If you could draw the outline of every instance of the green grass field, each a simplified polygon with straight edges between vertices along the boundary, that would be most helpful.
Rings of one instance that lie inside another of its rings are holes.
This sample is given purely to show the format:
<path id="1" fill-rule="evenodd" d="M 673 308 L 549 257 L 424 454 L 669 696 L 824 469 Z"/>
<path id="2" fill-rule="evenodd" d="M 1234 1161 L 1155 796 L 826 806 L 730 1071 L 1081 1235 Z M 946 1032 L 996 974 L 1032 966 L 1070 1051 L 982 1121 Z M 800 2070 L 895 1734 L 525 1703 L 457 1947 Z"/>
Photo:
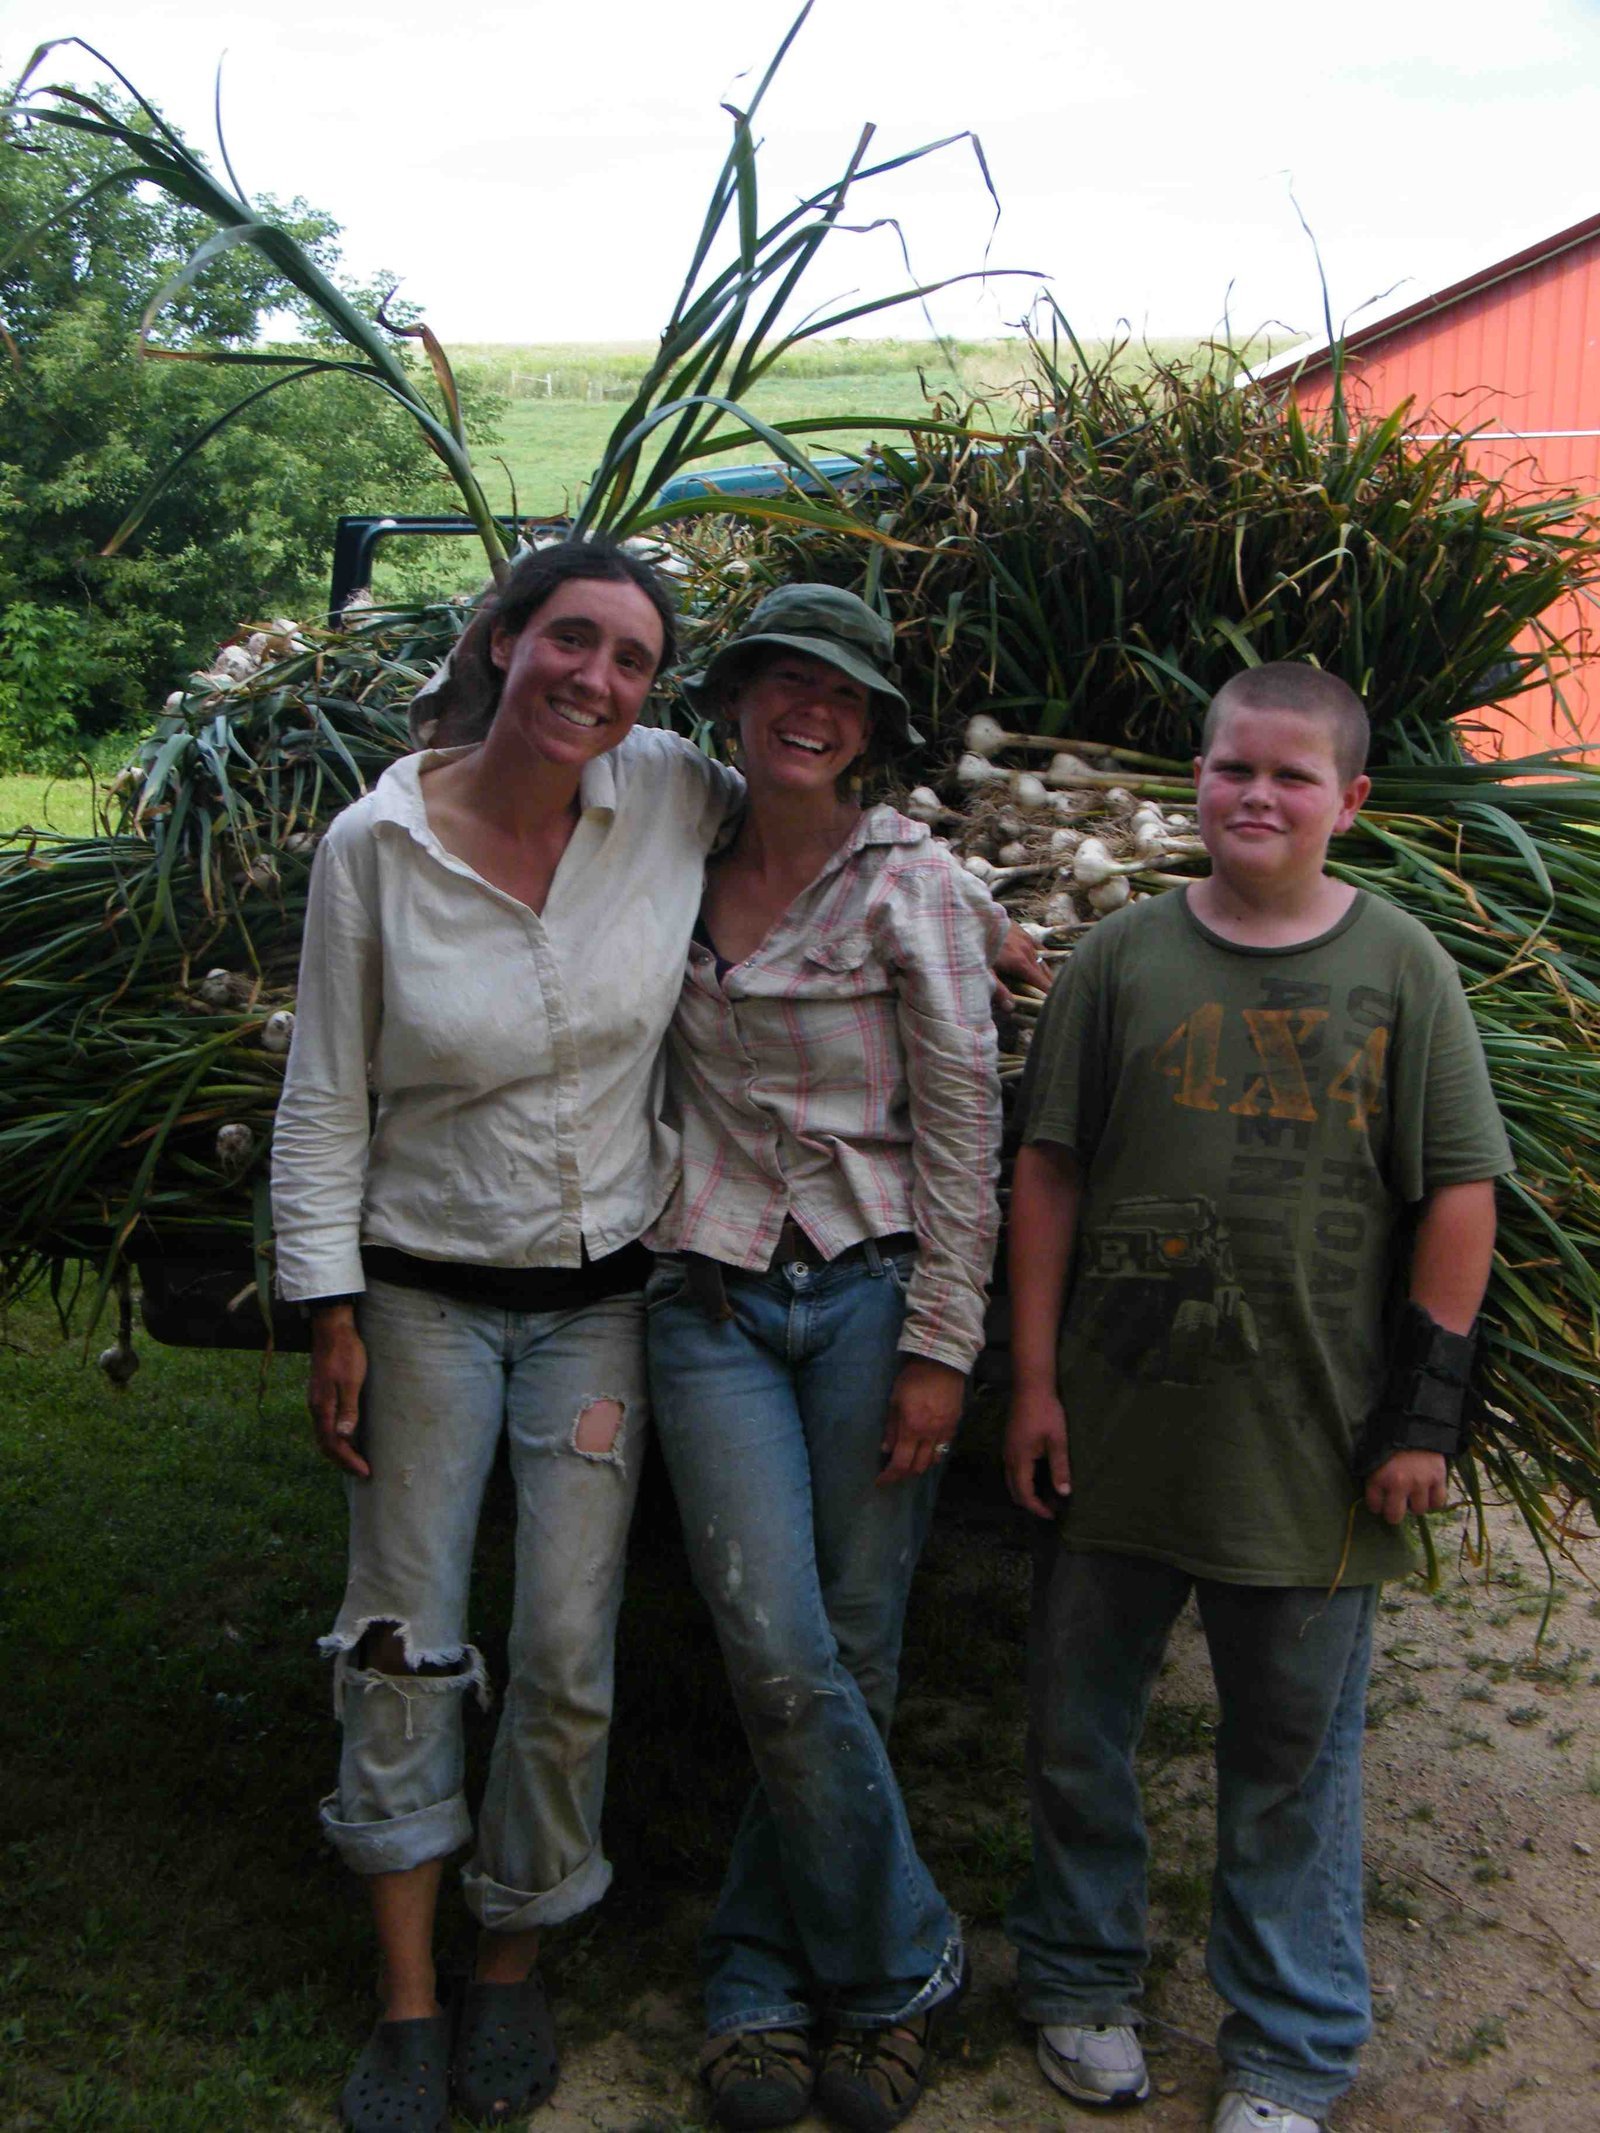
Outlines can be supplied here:
<path id="1" fill-rule="evenodd" d="M 475 388 L 498 395 L 505 405 L 499 440 L 478 454 L 491 466 L 497 453 L 511 472 L 493 468 L 490 485 L 497 505 L 509 510 L 513 480 L 519 509 L 537 514 L 562 510 L 579 494 L 653 352 L 643 344 L 497 346 L 477 343 L 452 352 L 468 408 Z M 1022 410 L 1019 388 L 1029 366 L 1028 346 L 1019 340 L 958 343 L 842 340 L 808 344 L 785 357 L 747 396 L 751 409 L 767 420 L 836 415 L 912 418 L 929 413 L 931 395 L 953 398 L 962 410 L 975 403 L 976 422 L 1002 429 L 1014 427 Z M 1177 339 L 1128 348 L 1127 366 L 1143 369 L 1152 361 L 1194 360 L 1201 344 Z M 768 457 L 759 447 L 744 447 L 705 464 Z M 837 439 L 860 448 L 864 434 L 855 431 Z"/>
<path id="2" fill-rule="evenodd" d="M 0 845 L 15 840 L 20 832 L 31 829 L 72 836 L 87 836 L 94 833 L 93 788 L 89 779 L 81 774 L 51 778 L 26 774 L 0 775 Z"/>

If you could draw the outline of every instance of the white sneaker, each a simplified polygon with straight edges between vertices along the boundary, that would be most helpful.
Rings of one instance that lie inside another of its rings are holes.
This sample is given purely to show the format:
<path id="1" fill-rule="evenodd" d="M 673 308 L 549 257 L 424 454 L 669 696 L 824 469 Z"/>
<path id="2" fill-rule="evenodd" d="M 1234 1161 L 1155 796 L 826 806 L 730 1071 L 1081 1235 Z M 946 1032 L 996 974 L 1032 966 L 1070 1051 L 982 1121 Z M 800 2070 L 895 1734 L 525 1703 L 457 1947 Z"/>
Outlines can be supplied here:
<path id="1" fill-rule="evenodd" d="M 1228 2090 L 1221 2096 L 1211 2123 L 1211 2133 L 1320 2133 L 1319 2122 L 1308 2116 L 1242 2091 Z"/>
<path id="2" fill-rule="evenodd" d="M 1043 2074 L 1057 2089 L 1080 2103 L 1103 2106 L 1121 2106 L 1141 2101 L 1149 2095 L 1148 2073 L 1135 2029 L 1127 2025 L 1078 2026 L 1057 2024 L 1040 2026 L 1037 2037 L 1037 2059 Z"/>

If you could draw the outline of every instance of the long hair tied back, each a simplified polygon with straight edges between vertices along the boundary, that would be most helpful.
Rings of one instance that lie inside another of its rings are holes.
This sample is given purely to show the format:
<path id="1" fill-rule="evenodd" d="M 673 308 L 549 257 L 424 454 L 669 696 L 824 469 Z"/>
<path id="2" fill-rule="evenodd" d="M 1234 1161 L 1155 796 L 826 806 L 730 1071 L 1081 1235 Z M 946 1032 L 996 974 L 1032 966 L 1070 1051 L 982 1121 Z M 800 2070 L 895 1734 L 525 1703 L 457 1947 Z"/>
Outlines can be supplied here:
<path id="1" fill-rule="evenodd" d="M 517 633 L 561 586 L 578 579 L 633 583 L 650 601 L 663 627 L 663 651 L 656 677 L 671 667 L 677 657 L 677 618 L 674 600 L 663 576 L 635 553 L 605 535 L 583 540 L 564 540 L 528 550 L 517 560 L 503 585 L 488 587 L 477 603 L 477 611 L 441 668 L 413 697 L 407 726 L 413 747 L 446 747 L 473 744 L 485 736 L 498 708 L 505 677 L 490 657 L 492 637 L 498 628 Z"/>

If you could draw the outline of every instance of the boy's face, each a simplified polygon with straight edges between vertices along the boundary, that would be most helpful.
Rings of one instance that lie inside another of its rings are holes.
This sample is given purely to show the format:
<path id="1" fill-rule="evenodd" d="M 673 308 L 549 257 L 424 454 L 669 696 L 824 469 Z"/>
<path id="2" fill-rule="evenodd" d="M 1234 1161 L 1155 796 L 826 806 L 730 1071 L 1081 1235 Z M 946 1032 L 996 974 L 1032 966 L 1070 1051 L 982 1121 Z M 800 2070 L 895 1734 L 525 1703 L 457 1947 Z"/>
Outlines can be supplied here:
<path id="1" fill-rule="evenodd" d="M 1253 893 L 1282 894 L 1309 887 L 1322 873 L 1330 839 L 1349 827 L 1371 788 L 1365 774 L 1345 781 L 1335 760 L 1332 730 L 1323 721 L 1297 713 L 1240 709 L 1226 716 L 1207 756 L 1195 758 L 1199 831 L 1217 876 Z"/>

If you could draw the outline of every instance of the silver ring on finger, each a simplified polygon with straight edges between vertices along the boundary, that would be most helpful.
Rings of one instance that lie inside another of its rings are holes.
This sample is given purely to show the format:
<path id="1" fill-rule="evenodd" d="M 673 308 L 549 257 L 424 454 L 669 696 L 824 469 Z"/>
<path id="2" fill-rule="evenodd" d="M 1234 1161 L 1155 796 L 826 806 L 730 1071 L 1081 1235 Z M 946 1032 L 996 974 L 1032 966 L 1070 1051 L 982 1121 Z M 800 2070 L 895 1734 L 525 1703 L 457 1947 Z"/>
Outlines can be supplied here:
<path id="1" fill-rule="evenodd" d="M 934 1447 L 931 1456 L 934 1462 L 942 1461 L 949 1456 L 951 1446 L 949 1442 L 939 1443 Z"/>

